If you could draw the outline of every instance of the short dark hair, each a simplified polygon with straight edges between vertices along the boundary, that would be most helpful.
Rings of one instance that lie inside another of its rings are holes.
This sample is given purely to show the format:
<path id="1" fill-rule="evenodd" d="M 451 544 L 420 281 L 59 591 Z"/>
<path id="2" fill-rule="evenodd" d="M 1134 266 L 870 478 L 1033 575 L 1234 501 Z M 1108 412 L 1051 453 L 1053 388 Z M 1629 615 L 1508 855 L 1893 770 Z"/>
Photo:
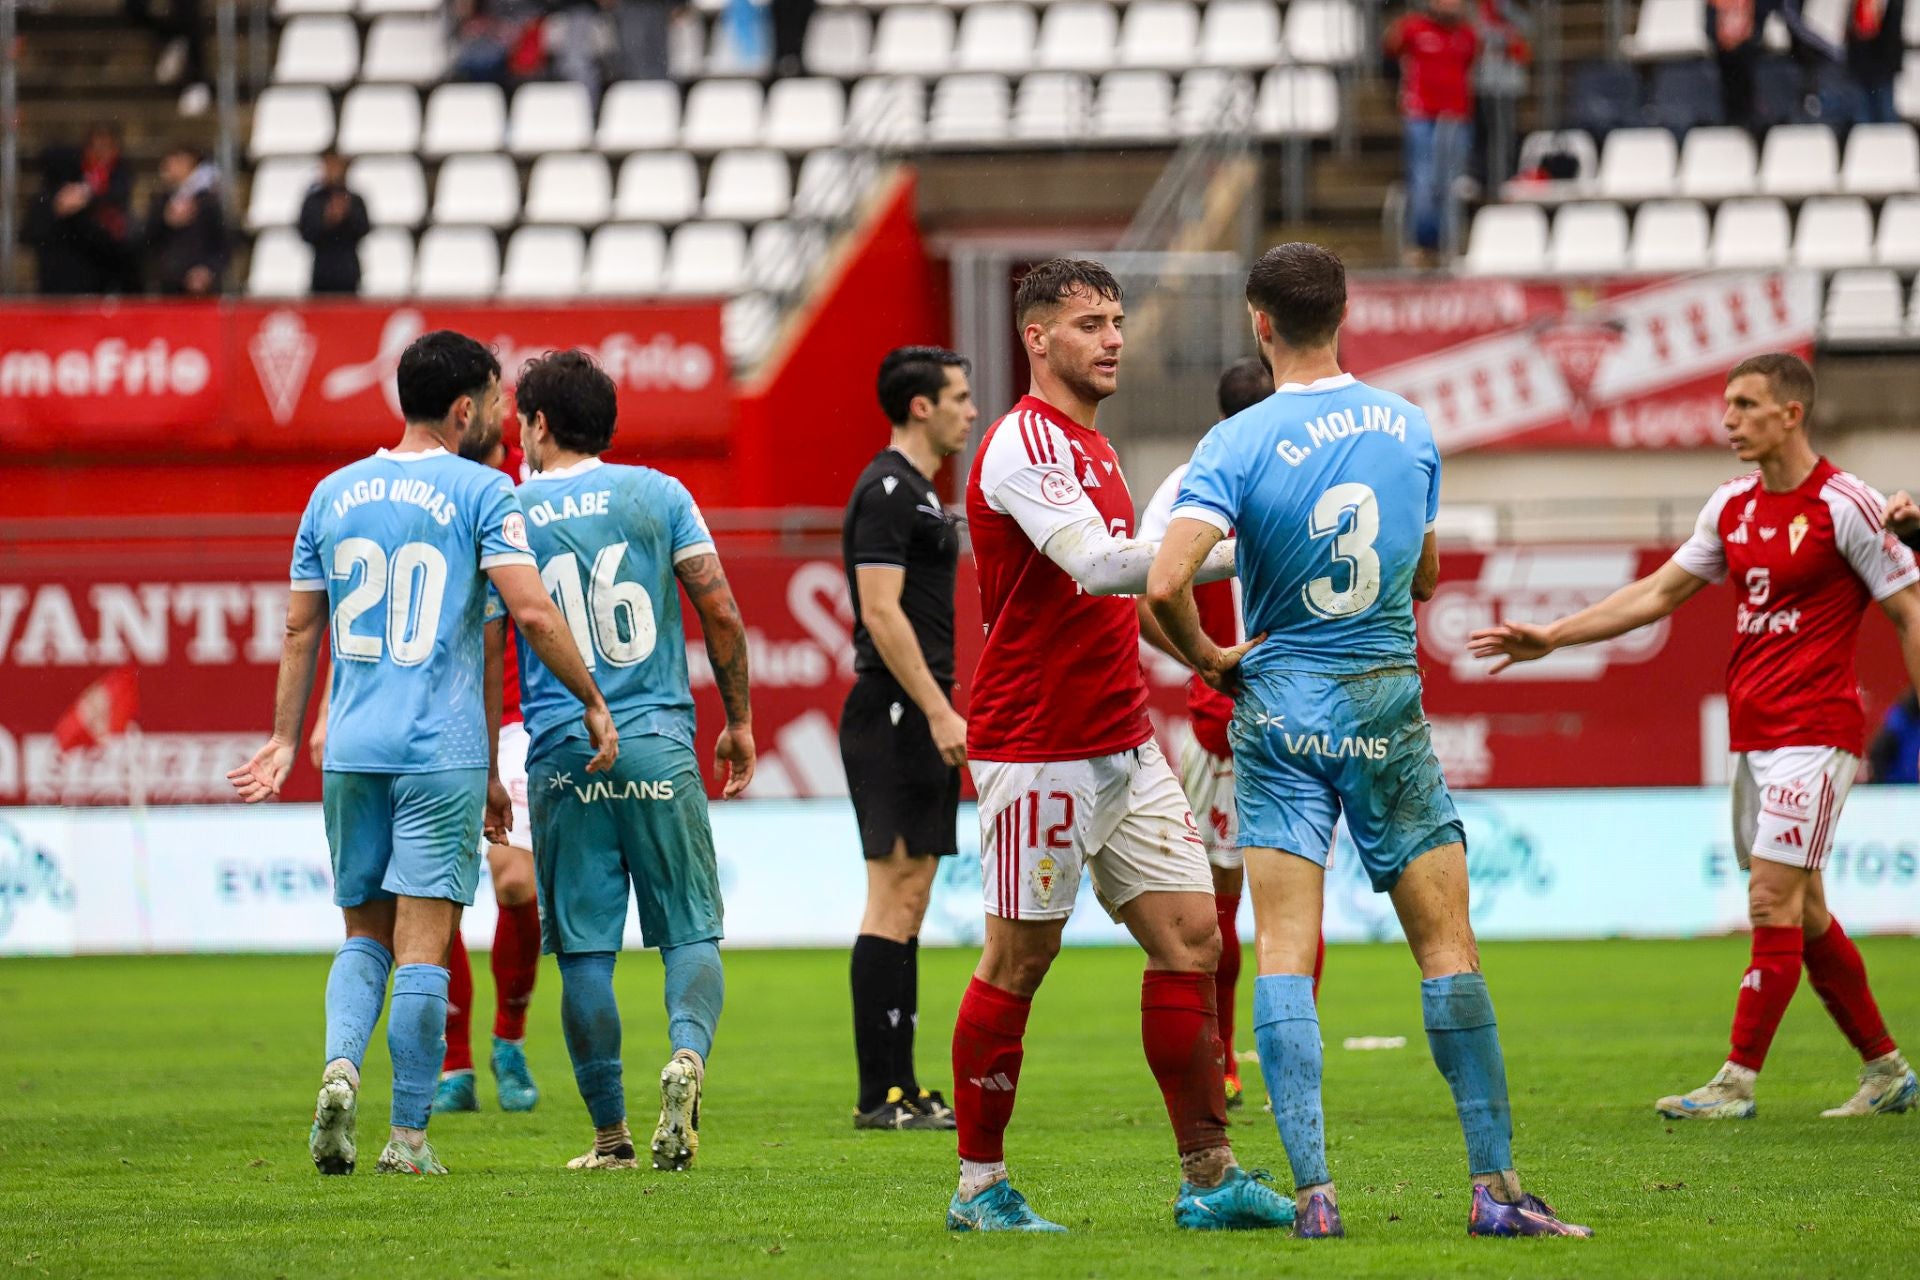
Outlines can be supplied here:
<path id="1" fill-rule="evenodd" d="M 1801 357 L 1787 352 L 1769 352 L 1745 358 L 1732 368 L 1727 377 L 1728 384 L 1745 375 L 1758 374 L 1765 377 L 1775 401 L 1783 406 L 1797 400 L 1803 407 L 1803 416 L 1810 417 L 1816 395 L 1816 384 L 1813 372 Z"/>
<path id="2" fill-rule="evenodd" d="M 1082 259 L 1054 258 L 1034 265 L 1019 282 L 1015 298 L 1016 324 L 1024 327 L 1033 311 L 1040 308 L 1056 306 L 1078 288 L 1110 301 L 1122 301 L 1122 286 L 1109 270 L 1100 263 Z"/>
<path id="3" fill-rule="evenodd" d="M 608 449 L 615 431 L 618 395 L 614 382 L 585 351 L 572 349 L 547 352 L 523 364 L 515 392 L 517 413 L 531 422 L 537 414 L 544 414 L 547 427 L 561 446 L 573 452 L 596 455 Z"/>
<path id="4" fill-rule="evenodd" d="M 964 356 L 947 348 L 920 345 L 900 347 L 889 352 L 880 363 L 877 379 L 877 394 L 880 405 L 889 422 L 896 426 L 904 426 L 908 419 L 912 399 L 921 395 L 937 401 L 946 384 L 946 369 L 957 367 L 965 374 L 970 374 L 970 361 Z"/>
<path id="5" fill-rule="evenodd" d="M 1344 264 L 1334 251 L 1308 242 L 1288 242 L 1267 249 L 1250 271 L 1246 288 L 1247 301 L 1272 321 L 1276 338 L 1291 349 L 1322 347 L 1334 339 L 1344 316 L 1347 296 Z"/>
<path id="6" fill-rule="evenodd" d="M 403 351 L 396 371 L 402 417 L 408 422 L 437 423 L 445 419 L 455 402 L 463 396 L 481 397 L 490 381 L 500 375 L 500 365 L 491 350 L 472 338 L 451 330 L 434 330 L 420 336 Z"/>
<path id="7" fill-rule="evenodd" d="M 1223 419 L 1231 417 L 1269 397 L 1274 391 L 1273 376 L 1259 357 L 1244 357 L 1224 369 L 1217 386 L 1217 398 L 1220 415 Z"/>

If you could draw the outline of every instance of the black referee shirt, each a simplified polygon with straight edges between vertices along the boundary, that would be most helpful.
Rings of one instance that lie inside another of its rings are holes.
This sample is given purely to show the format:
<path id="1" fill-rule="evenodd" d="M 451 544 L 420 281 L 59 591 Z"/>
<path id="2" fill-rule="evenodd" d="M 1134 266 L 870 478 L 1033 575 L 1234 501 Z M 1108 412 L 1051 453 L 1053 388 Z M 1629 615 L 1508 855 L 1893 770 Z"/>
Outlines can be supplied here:
<path id="1" fill-rule="evenodd" d="M 932 485 L 902 453 L 890 448 L 881 451 L 863 472 L 850 496 L 843 523 L 843 557 L 855 615 L 855 670 L 861 674 L 890 674 L 861 619 L 857 569 L 860 565 L 882 565 L 905 570 L 900 605 L 917 638 L 931 675 L 944 689 L 952 687 L 954 675 L 954 597 L 959 538 L 955 523 L 945 512 Z"/>

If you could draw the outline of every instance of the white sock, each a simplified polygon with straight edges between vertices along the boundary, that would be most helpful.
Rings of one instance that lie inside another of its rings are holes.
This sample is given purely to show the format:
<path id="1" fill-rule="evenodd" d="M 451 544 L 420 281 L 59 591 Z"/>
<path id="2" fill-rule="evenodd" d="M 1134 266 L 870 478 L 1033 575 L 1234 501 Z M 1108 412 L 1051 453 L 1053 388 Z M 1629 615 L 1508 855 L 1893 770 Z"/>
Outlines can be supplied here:
<path id="1" fill-rule="evenodd" d="M 959 1189 L 963 1199 L 971 1200 L 997 1183 L 1007 1180 L 1008 1172 L 1004 1161 L 978 1162 L 962 1159 Z"/>

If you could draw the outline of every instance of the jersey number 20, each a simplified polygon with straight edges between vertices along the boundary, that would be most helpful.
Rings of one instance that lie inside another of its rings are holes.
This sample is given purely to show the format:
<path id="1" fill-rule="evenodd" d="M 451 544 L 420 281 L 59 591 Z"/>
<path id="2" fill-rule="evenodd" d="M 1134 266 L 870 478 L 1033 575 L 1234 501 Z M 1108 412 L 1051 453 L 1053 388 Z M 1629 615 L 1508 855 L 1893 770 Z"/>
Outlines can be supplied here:
<path id="1" fill-rule="evenodd" d="M 1379 509 L 1374 491 L 1363 483 L 1351 482 L 1334 485 L 1325 491 L 1314 505 L 1308 524 L 1314 539 L 1332 538 L 1331 553 L 1337 567 L 1343 568 L 1344 587 L 1336 586 L 1336 574 L 1323 575 L 1308 582 L 1301 593 L 1306 607 L 1318 616 L 1329 619 L 1348 618 L 1365 612 L 1376 603 L 1381 589 L 1381 562 L 1373 546 L 1379 534 Z"/>
<path id="2" fill-rule="evenodd" d="M 333 612 L 332 627 L 336 654 L 343 659 L 379 662 L 384 651 L 400 666 L 418 665 L 429 657 L 435 644 L 448 576 L 446 557 L 434 546 L 423 542 L 406 542 L 389 556 L 380 544 L 363 536 L 344 538 L 335 546 L 332 576 L 336 581 L 351 581 L 356 565 L 363 570 L 361 584 L 343 597 Z M 386 624 L 383 635 L 356 634 L 352 626 L 362 615 L 380 604 L 386 601 Z"/>
<path id="3" fill-rule="evenodd" d="M 591 670 L 597 666 L 596 656 L 615 668 L 640 664 L 654 651 L 657 630 L 652 599 L 641 583 L 617 580 L 629 544 L 621 541 L 602 548 L 594 557 L 591 580 L 583 583 L 578 557 L 570 551 L 551 558 L 541 569 L 542 582 L 563 613 L 585 665 Z"/>

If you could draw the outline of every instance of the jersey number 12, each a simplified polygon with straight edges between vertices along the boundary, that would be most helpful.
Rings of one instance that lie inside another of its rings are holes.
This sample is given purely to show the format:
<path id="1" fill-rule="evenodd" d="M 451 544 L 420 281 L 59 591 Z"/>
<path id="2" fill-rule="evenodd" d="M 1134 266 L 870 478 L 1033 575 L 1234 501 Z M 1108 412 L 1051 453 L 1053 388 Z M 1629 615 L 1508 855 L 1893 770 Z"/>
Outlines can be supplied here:
<path id="1" fill-rule="evenodd" d="M 603 547 L 594 557 L 590 581 L 583 581 L 578 557 L 570 551 L 551 558 L 541 569 L 541 581 L 562 611 L 586 667 L 595 669 L 597 657 L 618 668 L 642 663 L 654 650 L 657 631 L 653 603 L 647 590 L 638 582 L 620 581 L 617 576 L 629 546 L 624 541 Z"/>
<path id="2" fill-rule="evenodd" d="M 1344 567 L 1345 588 L 1337 587 L 1334 573 L 1314 578 L 1301 591 L 1305 606 L 1324 619 L 1343 619 L 1363 613 L 1376 604 L 1381 588 L 1381 564 L 1374 546 L 1379 534 L 1379 510 L 1375 492 L 1366 484 L 1351 482 L 1334 485 L 1324 492 L 1314 506 L 1309 519 L 1309 532 L 1314 539 L 1331 538 L 1331 554 L 1336 566 Z"/>

